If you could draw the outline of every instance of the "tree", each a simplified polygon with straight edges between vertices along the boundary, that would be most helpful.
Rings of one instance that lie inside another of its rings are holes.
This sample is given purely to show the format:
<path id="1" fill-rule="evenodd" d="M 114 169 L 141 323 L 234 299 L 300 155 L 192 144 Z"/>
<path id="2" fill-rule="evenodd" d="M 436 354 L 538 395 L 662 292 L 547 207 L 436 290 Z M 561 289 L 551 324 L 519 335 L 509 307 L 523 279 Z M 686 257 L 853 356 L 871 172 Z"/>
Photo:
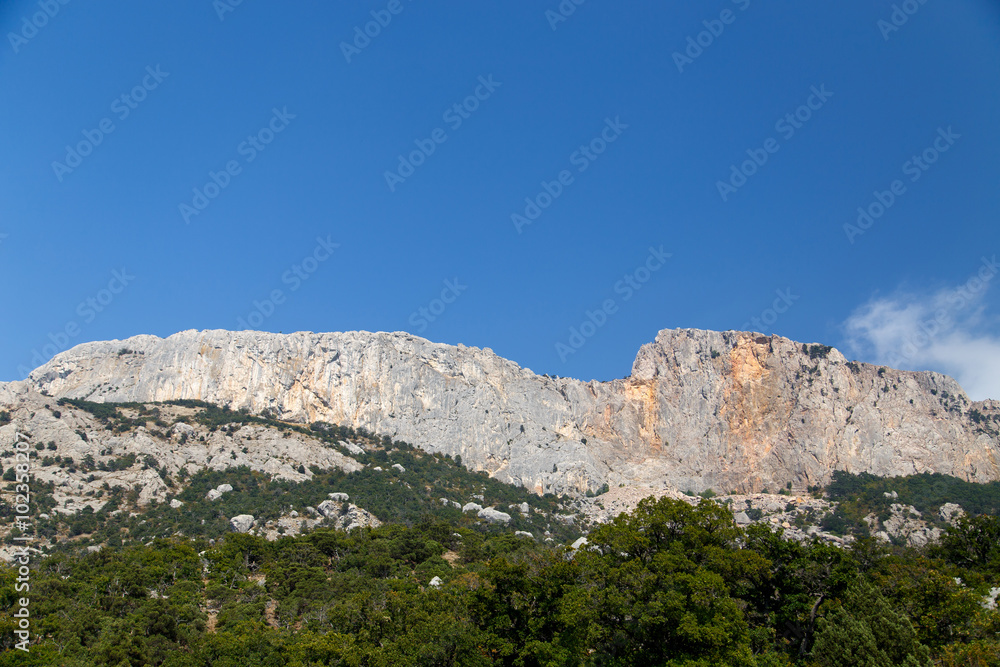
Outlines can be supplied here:
<path id="1" fill-rule="evenodd" d="M 887 600 L 869 583 L 860 581 L 846 593 L 843 605 L 835 608 L 819 621 L 812 653 L 813 659 L 824 667 L 927 667 L 931 665 L 929 649 L 920 643 L 914 630 L 908 619 L 894 611 Z"/>

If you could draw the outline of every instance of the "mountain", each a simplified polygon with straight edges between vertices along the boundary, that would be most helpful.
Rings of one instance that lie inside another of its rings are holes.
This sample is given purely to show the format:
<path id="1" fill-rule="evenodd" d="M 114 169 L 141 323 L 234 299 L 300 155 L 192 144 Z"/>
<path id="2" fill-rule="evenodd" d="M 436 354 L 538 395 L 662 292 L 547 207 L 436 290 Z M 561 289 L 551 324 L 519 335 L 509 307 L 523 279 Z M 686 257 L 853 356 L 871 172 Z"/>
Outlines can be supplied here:
<path id="1" fill-rule="evenodd" d="M 938 373 L 902 371 L 849 361 L 831 347 L 747 332 L 680 329 L 660 331 L 654 342 L 641 346 L 628 377 L 604 382 L 540 376 L 486 349 L 439 344 L 405 333 L 270 333 L 247 331 L 185 331 L 166 338 L 144 335 L 123 340 L 82 344 L 58 355 L 22 381 L 0 386 L 0 405 L 16 403 L 18 394 L 33 392 L 99 402 L 152 402 L 193 398 L 288 422 L 327 422 L 390 435 L 429 452 L 459 456 L 466 466 L 538 493 L 581 495 L 607 485 L 743 493 L 826 484 L 835 469 L 889 476 L 935 471 L 978 483 L 1000 479 L 999 402 L 971 402 L 956 381 Z"/>

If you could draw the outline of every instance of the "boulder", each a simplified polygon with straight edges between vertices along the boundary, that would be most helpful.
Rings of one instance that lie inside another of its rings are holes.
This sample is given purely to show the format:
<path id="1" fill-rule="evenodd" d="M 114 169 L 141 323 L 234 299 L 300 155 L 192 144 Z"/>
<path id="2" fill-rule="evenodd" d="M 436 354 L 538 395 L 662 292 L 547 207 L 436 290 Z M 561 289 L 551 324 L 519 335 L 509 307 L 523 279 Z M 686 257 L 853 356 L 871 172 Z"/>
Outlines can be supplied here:
<path id="1" fill-rule="evenodd" d="M 463 512 L 468 512 L 472 511 L 477 512 L 481 511 L 483 509 L 481 505 L 474 503 L 470 502 L 463 506 L 462 509 Z"/>
<path id="2" fill-rule="evenodd" d="M 491 524 L 508 524 L 511 520 L 511 516 L 508 514 L 497 510 L 493 508 L 484 508 L 479 510 L 477 516 Z"/>
<path id="3" fill-rule="evenodd" d="M 336 492 L 327 494 L 329 499 L 340 502 L 345 502 L 349 500 L 349 496 L 347 493 Z"/>
<path id="4" fill-rule="evenodd" d="M 954 525 L 957 519 L 965 515 L 965 512 L 962 507 L 954 503 L 944 503 L 939 509 L 939 515 L 941 519 L 950 524 Z"/>
<path id="5" fill-rule="evenodd" d="M 326 518 L 335 518 L 346 511 L 342 503 L 332 500 L 325 500 L 317 506 L 317 511 Z"/>
<path id="6" fill-rule="evenodd" d="M 206 497 L 209 501 L 213 501 L 219 498 L 224 494 L 233 490 L 232 486 L 228 484 L 222 484 L 214 489 L 212 489 L 207 493 Z"/>
<path id="7" fill-rule="evenodd" d="M 244 515 L 238 515 L 230 519 L 230 526 L 233 531 L 239 533 L 247 533 L 252 529 L 255 523 L 255 518 L 251 515 L 242 514 Z"/>
<path id="8" fill-rule="evenodd" d="M 171 508 L 176 509 L 178 509 L 184 505 L 184 502 L 174 498 L 175 499 L 171 499 L 169 504 Z"/>
<path id="9" fill-rule="evenodd" d="M 443 582 L 438 576 L 434 576 L 429 582 L 429 586 L 436 588 L 440 588 Z"/>

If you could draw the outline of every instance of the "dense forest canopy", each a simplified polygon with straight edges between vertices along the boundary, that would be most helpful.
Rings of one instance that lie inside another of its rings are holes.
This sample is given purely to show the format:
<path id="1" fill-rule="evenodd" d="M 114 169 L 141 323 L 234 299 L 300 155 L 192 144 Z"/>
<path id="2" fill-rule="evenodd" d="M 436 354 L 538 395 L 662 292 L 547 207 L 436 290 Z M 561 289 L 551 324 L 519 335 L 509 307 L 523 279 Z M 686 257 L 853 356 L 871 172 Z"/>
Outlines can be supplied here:
<path id="1" fill-rule="evenodd" d="M 942 544 L 920 551 L 859 539 L 849 548 L 790 541 L 763 525 L 738 528 L 728 507 L 707 499 L 696 504 L 665 498 L 644 500 L 637 509 L 593 530 L 585 546 L 549 545 L 496 528 L 472 529 L 429 517 L 410 526 L 399 524 L 344 532 L 326 529 L 270 542 L 256 535 L 232 534 L 211 546 L 205 538 L 177 538 L 89 553 L 62 552 L 33 562 L 31 579 L 33 638 L 29 654 L 13 649 L 14 568 L 0 568 L 0 623 L 5 644 L 0 665 L 227 667 L 349 665 L 826 665 L 1000 665 L 1000 613 L 986 607 L 985 598 L 1000 582 L 1000 519 L 994 516 L 967 517 L 948 529 Z"/>

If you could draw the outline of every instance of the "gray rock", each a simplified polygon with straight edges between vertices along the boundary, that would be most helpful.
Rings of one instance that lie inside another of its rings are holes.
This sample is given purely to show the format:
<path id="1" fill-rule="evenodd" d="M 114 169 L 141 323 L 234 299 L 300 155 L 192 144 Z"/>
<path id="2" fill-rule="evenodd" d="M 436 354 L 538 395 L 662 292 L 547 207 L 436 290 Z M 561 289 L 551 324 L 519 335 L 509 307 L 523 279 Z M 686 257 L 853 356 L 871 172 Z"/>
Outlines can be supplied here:
<path id="1" fill-rule="evenodd" d="M 508 524 L 511 520 L 511 516 L 508 514 L 497 510 L 493 508 L 482 508 L 477 512 L 477 517 L 493 524 Z"/>
<path id="2" fill-rule="evenodd" d="M 392 467 L 401 473 L 405 473 L 406 471 L 405 467 L 397 463 L 398 464 L 393 464 Z"/>
<path id="3" fill-rule="evenodd" d="M 443 582 L 438 576 L 434 576 L 429 582 L 429 586 L 436 588 L 440 588 Z"/>
<path id="4" fill-rule="evenodd" d="M 184 504 L 184 502 L 175 498 L 171 500 L 169 504 L 171 508 L 176 509 L 181 508 Z"/>
<path id="5" fill-rule="evenodd" d="M 340 441 L 340 445 L 344 446 L 350 454 L 355 455 L 359 455 L 365 453 L 365 450 L 361 447 L 354 443 L 349 442 L 345 441 Z"/>
<path id="6" fill-rule="evenodd" d="M 213 489 L 208 492 L 206 497 L 209 501 L 213 501 L 219 498 L 224 494 L 232 491 L 233 487 L 229 484 L 222 484 Z"/>
<path id="7" fill-rule="evenodd" d="M 231 518 L 229 523 L 232 530 L 238 533 L 247 533 L 252 529 L 255 523 L 255 518 L 251 515 L 243 514 Z"/>
<path id="8" fill-rule="evenodd" d="M 950 524 L 954 525 L 960 517 L 964 516 L 965 512 L 962 507 L 954 503 L 944 503 L 939 509 L 939 515 L 941 519 Z"/>
<path id="9" fill-rule="evenodd" d="M 742 512 L 737 512 L 734 516 L 736 523 L 740 525 L 746 525 L 752 523 L 752 522 L 747 513 L 740 511 Z"/>
<path id="10" fill-rule="evenodd" d="M 519 510 L 521 514 L 525 514 L 525 515 L 529 514 L 530 510 L 530 508 L 527 502 L 522 502 L 519 507 Z"/>
<path id="11" fill-rule="evenodd" d="M 534 535 L 532 533 L 525 531 L 515 531 L 515 533 L 514 533 L 516 537 L 523 537 L 531 539 L 534 539 Z"/>
<path id="12" fill-rule="evenodd" d="M 340 502 L 345 502 L 349 500 L 349 496 L 347 493 L 336 492 L 327 494 L 329 499 Z"/>
<path id="13" fill-rule="evenodd" d="M 898 371 L 860 363 L 849 365 L 839 351 L 811 348 L 781 337 L 748 332 L 661 330 L 654 342 L 641 346 L 627 378 L 603 382 L 541 377 L 485 349 L 436 344 L 405 333 L 270 334 L 265 332 L 185 331 L 165 339 L 144 335 L 121 341 L 85 343 L 55 356 L 21 383 L 8 383 L 2 402 L 13 407 L 22 388 L 96 401 L 157 401 L 193 397 L 257 413 L 272 407 L 286 419 L 307 423 L 318 419 L 391 434 L 429 451 L 462 456 L 463 464 L 534 491 L 580 496 L 605 484 L 745 491 L 826 483 L 835 468 L 888 476 L 937 471 L 979 483 L 1000 479 L 1000 450 L 996 436 L 977 431 L 967 414 L 974 408 L 991 420 L 1000 410 L 998 401 L 970 402 L 956 381 L 937 373 Z M 334 450 L 296 440 L 281 446 L 300 455 L 271 459 L 273 469 L 294 480 L 298 463 L 327 467 Z M 211 466 L 230 466 L 229 450 L 217 449 L 212 454 Z M 81 448 L 79 440 L 68 436 L 59 446 Z M 143 354 L 117 355 L 123 345 Z M 172 450 L 163 446 L 164 458 L 173 458 Z M 945 391 L 952 409 L 943 405 Z"/>
<path id="14" fill-rule="evenodd" d="M 571 544 L 571 548 L 575 551 L 588 544 L 589 542 L 586 537 L 580 537 Z"/>
<path id="15" fill-rule="evenodd" d="M 474 503 L 470 502 L 463 506 L 462 509 L 463 512 L 468 512 L 472 511 L 477 512 L 481 511 L 483 509 L 481 505 Z"/>
<path id="16" fill-rule="evenodd" d="M 332 500 L 325 500 L 317 506 L 317 511 L 326 518 L 335 518 L 341 514 L 342 510 L 346 512 L 346 508 L 342 503 Z"/>

